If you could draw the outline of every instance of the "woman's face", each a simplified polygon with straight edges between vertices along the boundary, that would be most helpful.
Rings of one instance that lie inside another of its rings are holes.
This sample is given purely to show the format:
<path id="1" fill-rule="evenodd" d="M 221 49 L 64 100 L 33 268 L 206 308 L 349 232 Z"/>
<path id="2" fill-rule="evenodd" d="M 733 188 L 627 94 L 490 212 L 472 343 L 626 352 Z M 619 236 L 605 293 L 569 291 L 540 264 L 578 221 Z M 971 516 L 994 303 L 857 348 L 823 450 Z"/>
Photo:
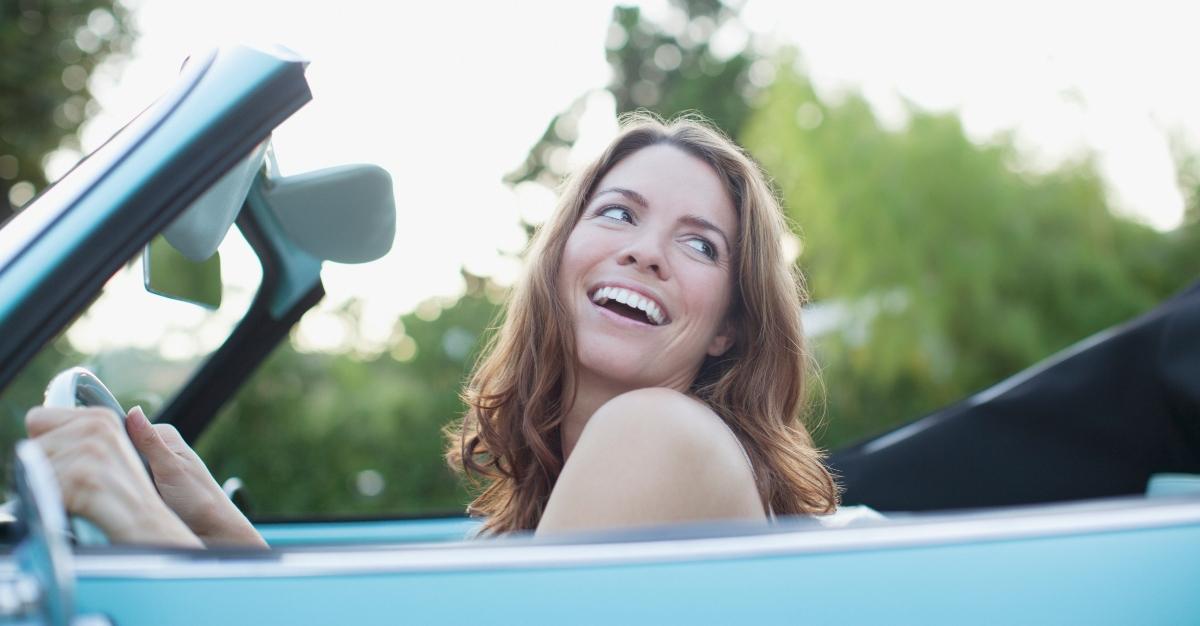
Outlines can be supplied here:
<path id="1" fill-rule="evenodd" d="M 732 288 L 732 245 L 737 239 L 737 221 L 732 201 L 716 172 L 704 162 L 675 147 L 661 143 L 640 150 L 622 160 L 601 179 L 567 241 L 560 271 L 560 294 L 573 316 L 581 377 L 625 389 L 664 387 L 687 391 L 706 356 L 723 354 L 734 341 L 727 320 Z"/>

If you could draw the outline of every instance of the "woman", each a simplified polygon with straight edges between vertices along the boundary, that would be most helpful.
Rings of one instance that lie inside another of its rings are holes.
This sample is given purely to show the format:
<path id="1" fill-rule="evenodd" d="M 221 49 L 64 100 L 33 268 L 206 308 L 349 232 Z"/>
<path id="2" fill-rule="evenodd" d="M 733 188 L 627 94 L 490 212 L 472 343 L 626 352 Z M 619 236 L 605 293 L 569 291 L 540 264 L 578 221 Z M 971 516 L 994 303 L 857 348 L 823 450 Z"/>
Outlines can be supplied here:
<path id="1" fill-rule="evenodd" d="M 534 238 L 527 274 L 514 291 L 504 322 L 466 388 L 467 416 L 450 433 L 449 461 L 483 488 L 469 510 L 485 517 L 486 532 L 530 531 L 547 532 L 716 519 L 765 519 L 774 514 L 825 514 L 836 508 L 836 489 L 799 417 L 803 404 L 806 359 L 799 315 L 801 296 L 794 270 L 779 246 L 786 229 L 780 207 L 758 167 L 725 136 L 690 117 L 666 124 L 641 114 L 625 119 L 622 132 L 598 160 L 568 182 L 557 211 Z M 30 433 L 48 450 L 72 511 L 94 520 L 118 542 L 261 544 L 261 539 L 222 494 L 197 457 L 167 425 L 152 426 L 137 409 L 126 420 L 130 438 L 150 464 L 161 501 L 146 478 L 120 488 L 115 483 L 137 465 L 133 452 L 110 423 L 87 411 L 32 410 L 27 420 Z M 80 421 L 103 434 L 92 463 L 121 461 L 126 470 L 102 472 L 113 477 L 107 484 L 88 484 L 78 462 L 62 451 L 74 440 L 54 434 Z M 144 516 L 121 513 L 146 509 Z"/>

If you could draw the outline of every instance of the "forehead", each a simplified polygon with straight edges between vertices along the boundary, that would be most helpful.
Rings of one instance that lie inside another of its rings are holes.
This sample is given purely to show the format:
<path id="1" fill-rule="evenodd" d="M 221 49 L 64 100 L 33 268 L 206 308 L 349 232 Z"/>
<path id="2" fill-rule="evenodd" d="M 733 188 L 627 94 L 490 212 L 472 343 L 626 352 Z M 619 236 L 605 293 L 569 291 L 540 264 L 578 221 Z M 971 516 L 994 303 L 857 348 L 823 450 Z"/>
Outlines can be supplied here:
<path id="1" fill-rule="evenodd" d="M 632 190 L 645 197 L 652 211 L 664 211 L 676 216 L 692 215 L 702 217 L 716 224 L 732 237 L 737 235 L 737 219 L 731 196 L 715 170 L 704 161 L 674 146 L 667 144 L 657 144 L 640 150 L 623 159 L 604 176 L 596 187 L 598 192 L 613 187 Z"/>

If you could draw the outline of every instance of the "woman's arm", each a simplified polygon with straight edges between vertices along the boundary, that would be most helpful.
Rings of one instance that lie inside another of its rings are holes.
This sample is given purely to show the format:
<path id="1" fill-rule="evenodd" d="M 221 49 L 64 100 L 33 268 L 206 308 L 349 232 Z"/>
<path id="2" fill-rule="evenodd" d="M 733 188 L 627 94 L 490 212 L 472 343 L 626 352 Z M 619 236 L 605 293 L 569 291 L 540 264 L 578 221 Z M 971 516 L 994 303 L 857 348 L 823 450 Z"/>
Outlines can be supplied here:
<path id="1" fill-rule="evenodd" d="M 199 458 L 170 425 L 152 425 L 138 407 L 131 410 L 125 421 L 125 431 L 105 408 L 55 409 L 36 407 L 27 413 L 26 424 L 30 437 L 42 447 L 55 470 L 68 512 L 87 518 L 105 531 L 112 543 L 142 543 L 196 547 L 207 545 L 266 547 L 266 543 L 220 489 Z M 147 460 L 153 476 L 147 476 L 138 453 Z"/>
<path id="2" fill-rule="evenodd" d="M 676 391 L 665 389 L 644 389 L 620 395 L 602 406 L 590 419 L 554 487 L 537 532 L 588 530 L 707 520 L 766 520 L 766 515 L 747 458 L 733 434 L 707 406 Z"/>

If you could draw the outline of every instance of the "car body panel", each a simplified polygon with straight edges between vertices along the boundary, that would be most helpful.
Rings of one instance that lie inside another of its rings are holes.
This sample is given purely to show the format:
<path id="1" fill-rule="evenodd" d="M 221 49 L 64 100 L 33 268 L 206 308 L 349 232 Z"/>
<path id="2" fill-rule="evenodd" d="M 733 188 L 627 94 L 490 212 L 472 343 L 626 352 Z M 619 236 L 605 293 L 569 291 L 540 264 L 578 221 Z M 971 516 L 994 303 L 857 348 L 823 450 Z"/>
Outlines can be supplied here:
<path id="1" fill-rule="evenodd" d="M 659 532 L 661 538 L 627 542 L 592 536 L 579 543 L 534 540 L 479 540 L 472 545 L 274 550 L 270 555 L 216 558 L 106 557 L 78 558 L 80 607 L 93 612 L 121 611 L 122 624 L 228 621 L 231 615 L 247 623 L 454 624 L 481 619 L 494 623 L 550 624 L 679 623 L 708 624 L 805 622 L 959 624 L 964 623 L 1177 623 L 1181 616 L 1200 616 L 1200 595 L 1194 591 L 1200 576 L 1200 501 L 1186 499 L 1031 508 L 1016 514 L 954 516 L 844 529 L 797 528 L 738 535 L 673 539 L 670 532 Z"/>
<path id="2" fill-rule="evenodd" d="M 277 273 L 269 303 L 271 314 L 277 318 L 281 317 L 320 282 L 321 260 L 314 257 L 298 247 L 283 234 L 283 230 L 262 195 L 260 184 L 251 189 L 247 204 L 260 228 L 265 231 L 264 243 L 269 246 L 277 261 Z"/>
<path id="3" fill-rule="evenodd" d="M 256 528 L 270 545 L 278 547 L 313 545 L 378 544 L 460 541 L 474 536 L 482 525 L 480 521 L 460 516 L 443 518 L 362 520 L 298 521 L 256 524 Z"/>

